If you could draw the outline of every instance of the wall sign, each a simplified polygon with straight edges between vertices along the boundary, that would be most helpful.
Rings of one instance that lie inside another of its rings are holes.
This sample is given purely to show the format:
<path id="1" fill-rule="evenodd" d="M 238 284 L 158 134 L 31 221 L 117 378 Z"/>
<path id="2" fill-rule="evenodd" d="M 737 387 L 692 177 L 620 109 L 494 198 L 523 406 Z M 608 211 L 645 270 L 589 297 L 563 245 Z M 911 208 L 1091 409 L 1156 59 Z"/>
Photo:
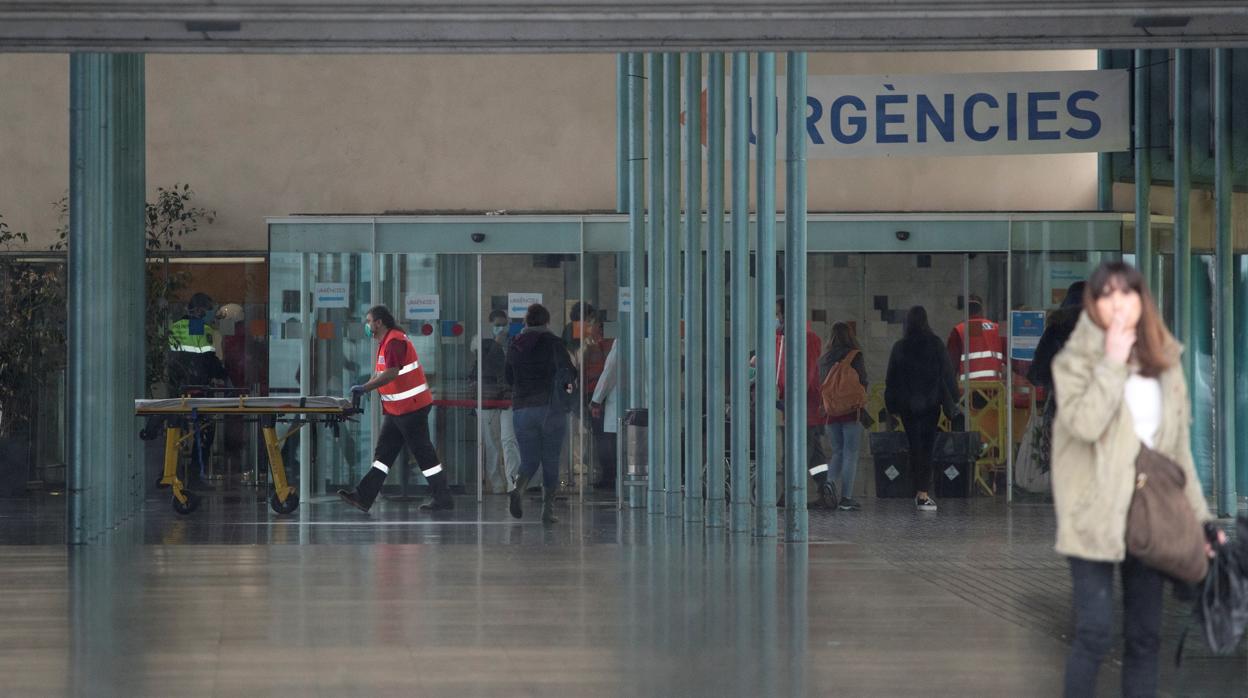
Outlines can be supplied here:
<path id="1" fill-rule="evenodd" d="M 440 296 L 436 294 L 409 293 L 405 294 L 405 320 L 433 320 L 438 318 L 440 314 Z"/>
<path id="2" fill-rule="evenodd" d="M 348 308 L 348 283 L 336 283 L 322 282 L 314 285 L 314 307 L 319 308 Z"/>
<path id="3" fill-rule="evenodd" d="M 1036 348 L 1043 333 L 1047 314 L 1043 311 L 1012 311 L 1010 315 L 1010 355 L 1013 360 L 1024 361 L 1030 361 L 1034 360 Z"/>
<path id="4" fill-rule="evenodd" d="M 524 318 L 530 305 L 543 303 L 543 294 L 539 293 L 508 293 L 508 313 L 510 318 Z"/>
<path id="5" fill-rule="evenodd" d="M 1125 151 L 1130 147 L 1129 114 L 1129 73 L 1124 70 L 1088 70 L 916 75 L 844 76 L 809 76 L 806 123 L 808 158 L 987 155 Z M 777 143 L 785 143 L 784 86 L 780 80 L 777 89 L 778 130 Z M 750 142 L 755 143 L 755 127 L 752 122 Z M 778 157 L 783 157 L 783 147 L 778 147 Z M 751 120 L 757 117 L 751 106 Z"/>

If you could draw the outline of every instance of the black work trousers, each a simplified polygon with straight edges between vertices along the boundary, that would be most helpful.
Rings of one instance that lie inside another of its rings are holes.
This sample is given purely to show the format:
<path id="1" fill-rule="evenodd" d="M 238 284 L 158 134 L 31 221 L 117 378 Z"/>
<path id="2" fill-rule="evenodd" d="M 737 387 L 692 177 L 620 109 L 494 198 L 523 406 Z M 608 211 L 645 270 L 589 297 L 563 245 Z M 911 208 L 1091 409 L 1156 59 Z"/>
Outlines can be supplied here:
<path id="1" fill-rule="evenodd" d="M 379 437 L 374 452 L 374 461 L 383 464 L 388 471 L 402 449 L 406 444 L 421 471 L 430 477 L 429 472 L 441 464 L 438 455 L 430 437 L 428 420 L 433 406 L 428 406 L 419 410 L 401 415 L 384 415 Z"/>

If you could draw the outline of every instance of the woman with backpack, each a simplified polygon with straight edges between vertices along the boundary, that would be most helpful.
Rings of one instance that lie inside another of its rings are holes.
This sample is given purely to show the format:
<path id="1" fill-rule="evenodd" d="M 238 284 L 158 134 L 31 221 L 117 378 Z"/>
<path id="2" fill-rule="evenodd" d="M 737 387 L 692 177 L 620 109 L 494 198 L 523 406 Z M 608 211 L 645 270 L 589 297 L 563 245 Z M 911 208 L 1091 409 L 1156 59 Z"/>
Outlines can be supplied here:
<path id="1" fill-rule="evenodd" d="M 553 506 L 559 483 L 559 461 L 567 430 L 567 417 L 571 405 L 575 400 L 576 371 L 563 341 L 549 330 L 550 313 L 542 304 L 533 304 L 527 309 L 524 330 L 509 344 L 504 369 L 505 380 L 512 388 L 514 430 L 521 454 L 520 472 L 515 488 L 511 490 L 509 506 L 511 515 L 516 518 L 522 518 L 522 498 L 530 480 L 540 468 L 542 472 L 543 502 L 541 517 L 544 524 L 556 523 Z"/>
<path id="2" fill-rule="evenodd" d="M 836 322 L 832 327 L 827 349 L 818 360 L 817 369 L 822 388 L 821 395 L 826 416 L 825 428 L 831 447 L 827 477 L 829 482 L 840 487 L 839 509 L 845 511 L 858 511 L 862 506 L 852 497 L 863 429 L 860 420 L 866 401 L 868 382 L 865 361 L 851 325 L 845 322 Z"/>
<path id="3" fill-rule="evenodd" d="M 915 506 L 920 511 L 935 512 L 938 507 L 928 493 L 932 483 L 932 457 L 939 418 L 943 407 L 951 421 L 956 415 L 957 386 L 946 345 L 931 331 L 925 307 L 916 304 L 908 311 L 905 321 L 903 338 L 896 342 L 891 351 L 886 377 L 885 400 L 887 412 L 901 419 L 907 437 L 915 496 Z"/>

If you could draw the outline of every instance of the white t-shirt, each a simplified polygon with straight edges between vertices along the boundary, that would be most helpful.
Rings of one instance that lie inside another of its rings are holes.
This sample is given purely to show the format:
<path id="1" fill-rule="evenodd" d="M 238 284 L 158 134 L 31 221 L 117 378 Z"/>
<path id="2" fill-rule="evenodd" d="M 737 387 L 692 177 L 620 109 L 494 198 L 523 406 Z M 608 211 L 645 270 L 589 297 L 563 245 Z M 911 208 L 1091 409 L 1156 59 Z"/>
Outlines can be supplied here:
<path id="1" fill-rule="evenodd" d="M 1154 440 L 1161 423 L 1162 411 L 1162 391 L 1158 379 L 1143 376 L 1134 370 L 1126 382 L 1124 390 L 1124 399 L 1132 415 L 1136 434 L 1143 444 L 1150 448 L 1154 448 Z"/>

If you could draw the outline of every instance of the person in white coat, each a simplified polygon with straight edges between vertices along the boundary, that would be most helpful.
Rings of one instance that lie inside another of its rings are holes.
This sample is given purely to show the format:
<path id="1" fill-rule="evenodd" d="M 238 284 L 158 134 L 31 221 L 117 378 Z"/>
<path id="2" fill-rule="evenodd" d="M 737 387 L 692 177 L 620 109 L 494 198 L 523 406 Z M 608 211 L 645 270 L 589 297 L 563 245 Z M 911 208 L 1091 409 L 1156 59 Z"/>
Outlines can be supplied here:
<path id="1" fill-rule="evenodd" d="M 604 364 L 603 371 L 592 395 L 590 405 L 591 413 L 594 417 L 603 419 L 603 431 L 611 436 L 610 442 L 618 438 L 619 406 L 619 393 L 617 389 L 620 375 L 619 364 L 619 349 L 623 342 L 617 341 L 612 344 Z M 598 481 L 595 486 L 603 488 L 614 488 L 615 471 L 601 473 Z"/>

